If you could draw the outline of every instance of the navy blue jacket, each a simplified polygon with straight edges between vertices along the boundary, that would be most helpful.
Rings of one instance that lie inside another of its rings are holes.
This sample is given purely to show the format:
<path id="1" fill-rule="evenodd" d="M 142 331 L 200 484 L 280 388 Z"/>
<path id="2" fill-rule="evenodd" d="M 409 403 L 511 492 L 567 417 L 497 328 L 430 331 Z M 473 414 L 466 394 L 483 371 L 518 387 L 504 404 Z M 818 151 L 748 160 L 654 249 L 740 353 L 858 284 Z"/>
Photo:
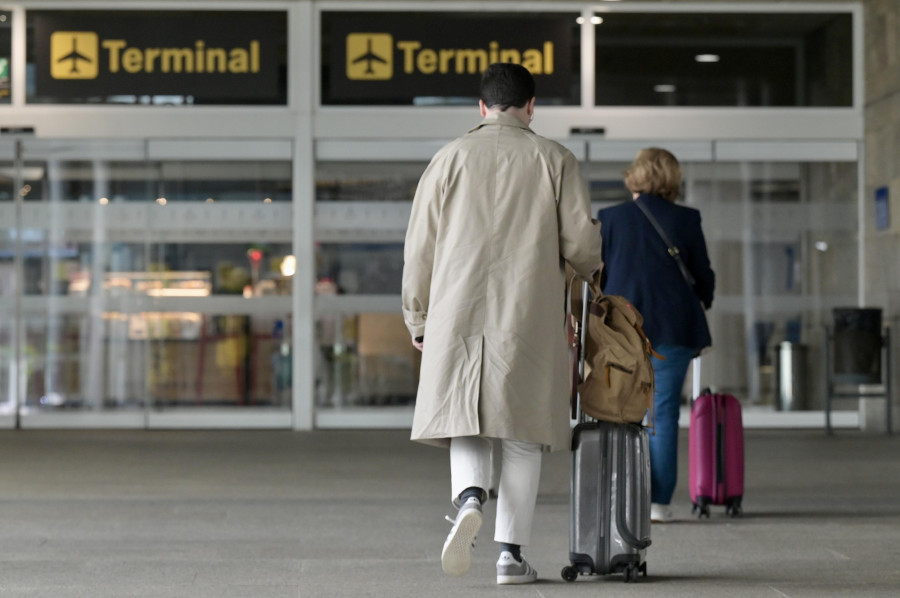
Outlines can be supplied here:
<path id="1" fill-rule="evenodd" d="M 713 301 L 715 278 L 709 259 L 698 210 L 673 203 L 659 196 L 641 195 L 638 199 L 650 210 L 680 254 L 695 280 L 694 289 L 690 288 L 673 257 L 668 253 L 666 244 L 633 200 L 600 210 L 597 218 L 602 222 L 601 232 L 604 267 L 601 283 L 604 293 L 624 296 L 639 310 L 644 319 L 644 330 L 653 345 L 680 345 L 699 351 L 712 343 L 703 307 L 709 308 Z"/>

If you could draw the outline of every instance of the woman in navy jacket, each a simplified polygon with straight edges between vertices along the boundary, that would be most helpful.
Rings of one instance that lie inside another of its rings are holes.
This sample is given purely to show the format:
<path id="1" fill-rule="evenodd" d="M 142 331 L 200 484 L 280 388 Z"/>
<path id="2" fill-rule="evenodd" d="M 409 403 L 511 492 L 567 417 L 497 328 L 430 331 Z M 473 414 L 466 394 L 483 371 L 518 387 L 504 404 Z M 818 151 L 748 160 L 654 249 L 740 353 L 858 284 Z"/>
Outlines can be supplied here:
<path id="1" fill-rule="evenodd" d="M 673 520 L 670 504 L 677 477 L 678 422 L 682 387 L 690 360 L 712 342 L 704 311 L 712 305 L 715 283 L 714 273 L 711 268 L 698 210 L 674 204 L 681 188 L 681 168 L 676 158 L 668 151 L 657 148 L 647 148 L 640 151 L 625 174 L 625 183 L 635 199 L 600 211 L 604 267 L 601 282 L 604 293 L 624 296 L 639 310 L 644 319 L 644 329 L 654 348 L 665 360 L 654 359 L 656 429 L 650 439 L 652 502 L 651 519 L 658 522 Z M 695 283 L 692 287 L 669 252 L 665 242 L 636 202 L 640 202 L 656 219 L 671 243 L 677 248 Z"/>

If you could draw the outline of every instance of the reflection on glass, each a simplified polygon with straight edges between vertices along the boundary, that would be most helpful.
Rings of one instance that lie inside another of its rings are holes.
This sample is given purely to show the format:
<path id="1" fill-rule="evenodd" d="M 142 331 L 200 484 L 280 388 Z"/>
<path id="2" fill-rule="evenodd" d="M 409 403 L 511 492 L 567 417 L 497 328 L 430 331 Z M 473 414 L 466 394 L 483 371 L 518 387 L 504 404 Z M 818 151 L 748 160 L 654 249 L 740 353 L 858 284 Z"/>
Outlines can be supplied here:
<path id="1" fill-rule="evenodd" d="M 400 311 L 403 261 L 403 244 L 411 203 L 420 177 L 427 164 L 423 162 L 319 162 L 316 168 L 317 230 L 315 286 L 317 298 L 315 372 L 315 403 L 321 409 L 338 409 L 346 407 L 409 406 L 414 402 L 418 383 L 420 353 L 413 347 Z M 370 307 L 374 300 L 382 305 L 378 309 Z"/>
<path id="2" fill-rule="evenodd" d="M 337 407 L 411 404 L 416 394 L 420 354 L 413 348 L 401 313 L 351 313 L 329 309 L 317 317 L 316 332 L 318 350 L 316 354 L 316 404 L 321 407 Z M 330 307 L 338 296 L 369 295 L 399 296 L 402 280 L 403 245 L 399 243 L 375 244 L 318 244 L 316 293 L 321 303 Z"/>
<path id="3" fill-rule="evenodd" d="M 12 14 L 10 11 L 4 11 L 0 10 L 0 104 L 7 104 L 11 103 L 11 79 L 10 68 L 12 52 L 11 36 Z"/>
<path id="4" fill-rule="evenodd" d="M 427 164 L 412 162 L 410 163 L 392 163 L 387 167 L 383 164 L 370 163 L 366 164 L 356 163 L 320 163 L 317 168 L 316 185 L 316 201 L 412 201 L 420 178 Z"/>
<path id="5" fill-rule="evenodd" d="M 0 202 L 8 202 L 13 200 L 13 192 L 12 190 L 16 174 L 13 162 L 0 161 Z M 13 226 L 11 222 L 5 224 L 8 226 Z"/>
<path id="6" fill-rule="evenodd" d="M 401 314 L 369 313 L 331 314 L 320 316 L 316 323 L 317 350 L 315 357 L 315 400 L 318 407 L 335 408 L 361 406 L 401 406 L 414 404 L 417 387 L 421 355 L 412 345 Z"/>
<path id="7" fill-rule="evenodd" d="M 105 244 L 63 243 L 50 247 L 46 236 L 39 231 L 29 230 L 22 236 L 26 238 L 24 261 L 24 295 L 92 296 L 95 263 L 104 264 L 108 271 L 103 274 L 102 294 L 107 297 L 121 298 L 142 296 L 157 297 L 189 297 L 200 298 L 212 295 L 240 295 L 249 293 L 251 297 L 287 295 L 291 294 L 291 274 L 282 273 L 282 263 L 292 252 L 289 244 L 252 245 L 261 253 L 254 280 L 252 263 L 246 257 L 248 244 L 211 244 L 159 243 L 150 245 L 139 243 L 109 243 Z M 12 269 L 12 247 L 6 251 L 0 246 L 0 272 Z"/>
<path id="8" fill-rule="evenodd" d="M 175 406 L 268 406 L 289 407 L 291 387 L 291 344 L 287 332 L 290 318 L 201 314 L 192 312 L 146 312 L 130 313 L 107 311 L 94 325 L 86 315 L 55 315 L 26 318 L 23 367 L 25 382 L 24 406 L 46 409 L 120 409 Z"/>
<path id="9" fill-rule="evenodd" d="M 700 211 L 711 262 L 716 274 L 716 294 L 712 309 L 707 313 L 713 337 L 713 348 L 703 355 L 703 384 L 733 394 L 748 404 L 773 405 L 773 359 L 775 348 L 784 340 L 812 347 L 808 378 L 814 386 L 820 383 L 821 360 L 815 361 L 822 344 L 822 327 L 835 305 L 854 304 L 857 285 L 857 164 L 853 162 L 721 162 L 713 163 L 683 163 L 684 187 L 681 202 Z M 586 164 L 583 170 L 588 181 L 593 204 L 602 207 L 631 199 L 620 181 L 624 163 L 602 162 Z M 813 388 L 809 396 L 823 396 Z"/>
<path id="10" fill-rule="evenodd" d="M 243 162 L 223 161 L 209 162 L 199 161 L 131 162 L 103 161 L 102 166 L 103 180 L 102 193 L 105 203 L 127 201 L 157 201 L 163 197 L 167 202 L 201 202 L 210 203 L 244 201 L 269 203 L 274 202 L 291 202 L 291 171 L 289 162 Z M 23 195 L 26 201 L 48 200 L 92 202 L 102 199 L 95 196 L 102 190 L 97 184 L 98 164 L 93 162 L 68 160 L 50 162 L 27 160 L 22 171 L 24 184 Z M 0 162 L 0 201 L 12 199 L 2 189 L 12 181 L 12 165 L 5 166 Z M 56 188 L 51 190 L 48 185 L 52 179 Z"/>
<path id="11" fill-rule="evenodd" d="M 822 346 L 822 327 L 833 306 L 853 301 L 858 283 L 856 263 L 856 203 L 857 167 L 855 163 L 776 163 L 748 162 L 716 164 L 711 200 L 703 206 L 703 218 L 715 232 L 710 241 L 710 252 L 717 275 L 717 304 L 711 314 L 714 336 L 716 370 L 723 378 L 715 383 L 731 387 L 749 402 L 770 405 L 774 402 L 774 358 L 778 345 L 785 341 L 813 348 L 807 379 L 819 385 L 821 361 L 816 359 Z M 810 396 L 820 395 L 813 389 Z"/>
<path id="12" fill-rule="evenodd" d="M 15 406 L 15 373 L 16 353 L 15 342 L 16 326 L 14 310 L 5 308 L 0 314 L 0 414 L 8 414 Z"/>
<path id="13" fill-rule="evenodd" d="M 15 346 L 11 330 L 3 332 L 9 351 L 0 351 L 4 400 L 19 395 L 22 407 L 40 410 L 130 410 L 154 407 L 263 406 L 290 409 L 292 382 L 291 309 L 279 300 L 291 294 L 293 248 L 290 242 L 290 220 L 283 218 L 291 195 L 290 162 L 212 162 L 41 160 L 29 155 L 19 173 L 9 174 L 0 164 L 0 189 L 10 200 L 13 174 L 24 179 L 22 222 L 5 229 L 6 242 L 0 243 L 0 280 L 14 280 L 16 259 L 22 264 L 23 328 L 19 345 L 21 378 L 18 389 L 12 389 L 9 375 Z M 4 284 L 0 299 L 9 314 L 15 304 L 14 284 Z M 74 154 L 79 146 L 55 148 Z"/>
<path id="14" fill-rule="evenodd" d="M 322 243 L 318 245 L 316 256 L 318 281 L 333 281 L 338 293 L 374 295 L 382 294 L 399 295 L 401 291 L 403 260 L 403 244 L 351 244 Z"/>

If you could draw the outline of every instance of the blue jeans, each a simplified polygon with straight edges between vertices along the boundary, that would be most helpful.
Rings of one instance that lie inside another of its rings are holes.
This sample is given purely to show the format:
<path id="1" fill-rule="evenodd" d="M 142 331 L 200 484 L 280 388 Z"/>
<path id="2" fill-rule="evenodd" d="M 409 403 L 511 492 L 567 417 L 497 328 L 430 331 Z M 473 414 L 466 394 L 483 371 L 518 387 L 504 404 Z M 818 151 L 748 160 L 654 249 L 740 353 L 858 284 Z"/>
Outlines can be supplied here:
<path id="1" fill-rule="evenodd" d="M 651 502 L 666 505 L 670 504 L 677 480 L 678 423 L 680 411 L 681 394 L 687 369 L 695 353 L 694 349 L 688 347 L 673 345 L 664 345 L 653 348 L 666 360 L 651 358 L 654 370 L 655 386 L 655 432 L 650 435 L 651 484 Z"/>

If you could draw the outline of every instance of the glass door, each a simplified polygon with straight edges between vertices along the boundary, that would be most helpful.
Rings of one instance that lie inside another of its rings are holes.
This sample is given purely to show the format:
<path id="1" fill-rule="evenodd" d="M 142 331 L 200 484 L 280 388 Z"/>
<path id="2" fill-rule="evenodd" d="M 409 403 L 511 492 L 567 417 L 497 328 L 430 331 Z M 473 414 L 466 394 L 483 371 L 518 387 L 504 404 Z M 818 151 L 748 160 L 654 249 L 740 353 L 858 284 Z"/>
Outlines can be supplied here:
<path id="1" fill-rule="evenodd" d="M 419 378 L 420 353 L 413 347 L 401 313 L 403 246 L 413 198 L 419 180 L 433 155 L 447 142 L 440 140 L 393 140 L 363 141 L 319 140 L 316 145 L 316 305 L 315 420 L 318 428 L 410 428 Z M 585 158 L 584 141 L 566 142 L 579 159 Z"/>
<path id="2" fill-rule="evenodd" d="M 291 427 L 292 364 L 291 281 L 293 277 L 291 147 L 290 141 L 202 142 L 51 140 L 26 138 L 15 142 L 18 159 L 11 164 L 12 177 L 0 173 L 0 208 L 8 224 L 0 269 L 11 281 L 0 297 L 20 317 L 4 321 L 3 334 L 18 325 L 17 355 L 3 356 L 5 372 L 10 361 L 19 363 L 18 388 L 3 384 L 6 402 L 17 405 L 21 426 L 225 427 L 230 426 Z"/>
<path id="3" fill-rule="evenodd" d="M 824 391 L 824 328 L 835 306 L 856 304 L 859 288 L 859 229 L 858 212 L 859 162 L 856 142 L 757 142 L 648 140 L 644 141 L 591 141 L 586 171 L 596 208 L 630 199 L 621 175 L 639 148 L 651 146 L 666 147 L 680 159 L 684 172 L 683 204 L 699 209 L 718 287 L 712 309 L 707 313 L 713 336 L 713 347 L 703 355 L 701 385 L 738 396 L 748 408 L 751 419 L 760 414 L 771 425 L 795 423 L 821 425 Z M 818 413 L 812 418 L 790 413 L 775 413 L 779 406 L 776 363 L 777 352 L 786 348 L 799 354 L 793 374 L 804 381 L 803 396 L 795 408 Z M 856 425 L 856 403 L 842 416 L 847 425 Z M 687 378 L 685 398 L 690 394 L 691 375 Z"/>
<path id="4" fill-rule="evenodd" d="M 413 197 L 419 178 L 439 144 L 397 142 L 349 143 L 323 140 L 317 143 L 316 182 L 315 390 L 314 394 L 316 427 L 410 428 L 418 381 L 420 354 L 413 347 L 401 313 L 400 298 L 403 262 L 403 245 Z"/>
<path id="5" fill-rule="evenodd" d="M 777 410 L 782 407 L 779 367 L 792 366 L 800 393 L 792 408 L 817 412 L 823 408 L 825 328 L 834 307 L 856 305 L 862 283 L 859 267 L 859 166 L 856 142 L 718 142 L 709 199 L 700 205 L 709 227 L 714 231 L 711 252 L 720 261 L 719 307 L 711 316 L 721 341 L 710 357 L 710 374 L 721 378 L 714 383 L 741 393 L 752 403 Z M 787 361 L 778 358 L 783 351 L 789 353 Z M 781 417 L 786 419 L 797 416 L 782 412 Z M 846 407 L 857 410 L 856 402 Z"/>
<path id="6" fill-rule="evenodd" d="M 17 408 L 21 376 L 17 368 L 20 358 L 18 314 L 21 308 L 17 289 L 21 286 L 18 275 L 21 270 L 21 260 L 19 246 L 20 237 L 17 225 L 19 203 L 16 198 L 17 191 L 23 188 L 23 167 L 21 160 L 20 147 L 13 138 L 0 138 L 0 220 L 3 224 L 0 233 L 0 428 L 14 428 L 17 424 Z"/>

